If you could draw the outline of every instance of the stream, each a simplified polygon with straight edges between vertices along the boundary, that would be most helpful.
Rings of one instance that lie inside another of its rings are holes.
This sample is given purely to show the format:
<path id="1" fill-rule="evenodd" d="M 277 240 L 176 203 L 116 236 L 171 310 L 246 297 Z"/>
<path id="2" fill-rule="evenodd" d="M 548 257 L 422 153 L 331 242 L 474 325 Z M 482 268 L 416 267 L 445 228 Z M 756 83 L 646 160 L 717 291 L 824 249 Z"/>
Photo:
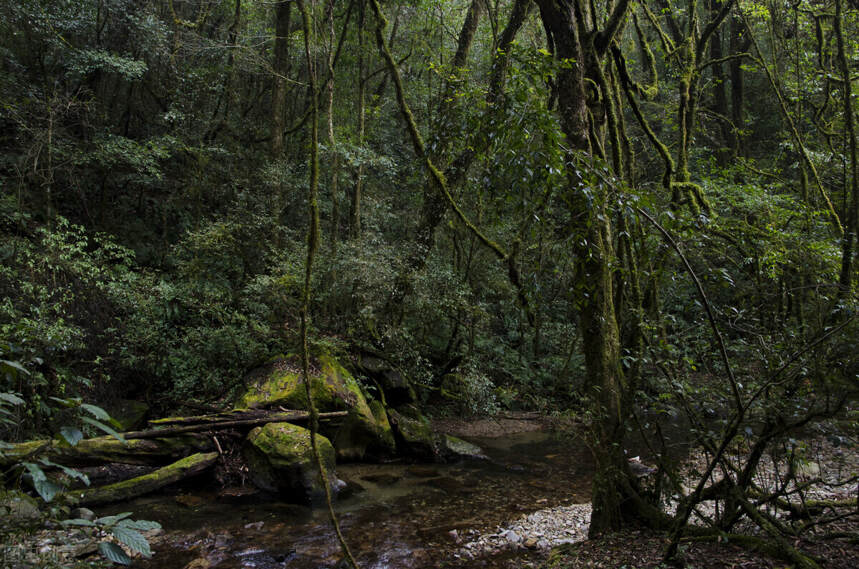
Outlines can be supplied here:
<path id="1" fill-rule="evenodd" d="M 507 550 L 475 558 L 463 553 L 463 543 L 480 534 L 498 532 L 501 525 L 538 510 L 589 501 L 593 467 L 590 453 L 583 442 L 571 436 L 537 431 L 486 439 L 469 439 L 483 448 L 489 460 L 442 464 L 340 464 L 336 475 L 358 490 L 335 503 L 344 536 L 362 568 L 505 567 L 511 556 L 539 558 L 539 552 Z M 324 507 L 313 508 L 253 497 L 226 499 L 213 490 L 195 490 L 186 486 L 177 492 L 142 498 L 123 504 L 119 511 L 134 511 L 134 518 L 159 521 L 166 532 L 153 540 L 153 558 L 136 560 L 132 567 L 143 569 L 180 569 L 191 563 L 191 568 L 246 569 L 302 569 L 343 567 L 339 547 Z"/>

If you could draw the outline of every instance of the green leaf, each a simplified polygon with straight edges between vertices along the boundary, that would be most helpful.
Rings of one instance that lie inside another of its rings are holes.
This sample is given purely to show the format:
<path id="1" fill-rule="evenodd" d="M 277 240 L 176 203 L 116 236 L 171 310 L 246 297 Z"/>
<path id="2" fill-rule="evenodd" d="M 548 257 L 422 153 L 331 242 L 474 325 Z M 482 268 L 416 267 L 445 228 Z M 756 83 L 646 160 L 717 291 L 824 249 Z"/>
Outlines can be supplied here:
<path id="1" fill-rule="evenodd" d="M 67 443 L 72 447 L 76 446 L 78 442 L 84 438 L 83 433 L 78 429 L 74 427 L 64 426 L 60 428 L 60 434 Z"/>
<path id="2" fill-rule="evenodd" d="M 0 400 L 4 401 L 12 405 L 22 405 L 26 402 L 15 394 L 6 392 L 0 392 Z M 8 363 L 4 359 L 4 363 Z"/>
<path id="3" fill-rule="evenodd" d="M 131 560 L 125 552 L 117 545 L 111 542 L 101 542 L 98 546 L 99 552 L 107 559 L 115 563 L 123 565 L 131 565 Z"/>
<path id="4" fill-rule="evenodd" d="M 158 529 L 162 527 L 158 522 L 146 520 L 134 520 L 126 519 L 119 522 L 117 525 L 120 526 L 141 531 L 146 531 Z"/>
<path id="5" fill-rule="evenodd" d="M 85 403 L 81 403 L 80 407 L 85 410 L 91 414 L 97 419 L 110 422 L 113 420 L 108 413 L 103 409 L 95 405 Z"/>
<path id="6" fill-rule="evenodd" d="M 117 523 L 133 515 L 131 512 L 126 512 L 118 514 L 104 517 L 96 519 L 95 523 L 99 525 L 109 526 Z"/>
<path id="7" fill-rule="evenodd" d="M 135 530 L 127 527 L 121 524 L 117 524 L 110 531 L 119 541 L 127 546 L 134 551 L 138 552 L 147 557 L 151 556 L 151 552 L 149 544 L 147 540 L 142 534 Z"/>
<path id="8" fill-rule="evenodd" d="M 25 375 L 30 375 L 30 372 L 19 363 L 13 361 L 2 359 L 0 362 L 0 367 L 5 368 L 11 368 L 11 370 L 6 369 L 6 372 L 11 374 L 13 369 L 15 375 L 22 373 Z"/>
<path id="9" fill-rule="evenodd" d="M 87 475 L 73 468 L 70 468 L 63 465 L 55 463 L 47 459 L 43 458 L 39 460 L 43 465 L 58 468 L 72 478 L 80 480 L 87 486 L 90 486 L 90 481 Z"/>
<path id="10" fill-rule="evenodd" d="M 50 399 L 53 401 L 66 408 L 78 408 L 81 404 L 81 398 L 60 398 L 51 396 Z"/>
<path id="11" fill-rule="evenodd" d="M 95 525 L 92 521 L 80 518 L 76 518 L 72 519 L 62 520 L 60 523 L 65 526 L 74 526 L 91 527 L 95 527 L 96 523 Z"/>
<path id="12" fill-rule="evenodd" d="M 48 479 L 41 467 L 34 463 L 27 462 L 22 464 L 31 476 L 34 487 L 45 502 L 50 502 L 62 489 L 59 485 Z"/>
<path id="13" fill-rule="evenodd" d="M 121 442 L 126 443 L 127 441 L 123 438 L 121 434 L 117 432 L 112 428 L 106 425 L 100 421 L 87 417 L 82 416 L 80 418 L 82 421 L 92 425 L 106 433 L 112 436 Z"/>

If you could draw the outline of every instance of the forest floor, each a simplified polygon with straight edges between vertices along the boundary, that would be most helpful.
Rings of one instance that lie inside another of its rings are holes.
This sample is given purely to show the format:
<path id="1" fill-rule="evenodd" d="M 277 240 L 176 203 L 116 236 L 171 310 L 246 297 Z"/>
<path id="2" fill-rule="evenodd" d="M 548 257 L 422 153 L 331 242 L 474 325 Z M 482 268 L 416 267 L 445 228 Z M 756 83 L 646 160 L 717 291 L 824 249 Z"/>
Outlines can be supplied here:
<path id="1" fill-rule="evenodd" d="M 638 528 L 587 540 L 587 528 L 590 512 L 590 504 L 575 504 L 535 512 L 497 527 L 462 535 L 467 541 L 458 556 L 467 567 L 572 569 L 587 568 L 618 568 L 637 569 L 666 567 L 661 560 L 669 540 L 667 533 Z M 844 486 L 826 483 L 856 477 L 859 472 L 859 442 L 854 435 L 833 437 L 831 433 L 811 435 L 803 441 L 812 470 L 808 475 L 822 482 L 808 488 L 810 499 L 855 499 L 858 490 L 855 483 Z M 827 569 L 853 569 L 859 566 L 859 508 L 807 536 L 793 541 L 792 545 Z M 698 569 L 770 569 L 791 567 L 789 563 L 729 541 L 682 541 L 677 566 Z M 498 437 L 520 432 L 558 428 L 557 420 L 531 413 L 509 413 L 499 417 L 470 419 L 446 418 L 433 421 L 437 430 L 461 437 Z M 762 465 L 760 476 L 778 479 L 778 473 L 769 465 Z M 690 464 L 702 462 L 702 456 L 689 459 Z"/>

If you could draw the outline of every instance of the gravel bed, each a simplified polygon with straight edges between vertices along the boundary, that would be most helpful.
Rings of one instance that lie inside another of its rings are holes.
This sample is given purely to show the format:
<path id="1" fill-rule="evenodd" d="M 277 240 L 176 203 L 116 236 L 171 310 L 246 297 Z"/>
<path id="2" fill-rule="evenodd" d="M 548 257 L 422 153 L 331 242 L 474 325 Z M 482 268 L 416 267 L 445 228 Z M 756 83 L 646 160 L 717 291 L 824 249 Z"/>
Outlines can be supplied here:
<path id="1" fill-rule="evenodd" d="M 463 539 L 455 530 L 450 533 L 452 538 L 464 542 L 455 557 L 468 559 L 495 554 L 504 550 L 531 549 L 547 550 L 558 545 L 573 543 L 586 539 L 591 512 L 591 504 L 573 504 L 543 509 L 524 515 L 516 520 L 490 530 L 467 530 Z"/>

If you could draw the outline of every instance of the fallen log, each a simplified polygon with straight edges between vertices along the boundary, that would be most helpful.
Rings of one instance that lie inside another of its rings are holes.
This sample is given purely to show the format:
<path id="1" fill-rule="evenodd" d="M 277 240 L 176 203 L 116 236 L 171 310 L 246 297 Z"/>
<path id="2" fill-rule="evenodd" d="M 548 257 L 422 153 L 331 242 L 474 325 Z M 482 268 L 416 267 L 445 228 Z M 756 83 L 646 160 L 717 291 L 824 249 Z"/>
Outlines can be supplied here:
<path id="1" fill-rule="evenodd" d="M 92 506 L 124 501 L 152 492 L 170 484 L 174 483 L 202 472 L 214 464 L 218 457 L 219 453 L 200 453 L 194 454 L 148 474 L 104 486 L 73 491 L 65 494 L 69 502 L 82 506 Z"/>
<path id="2" fill-rule="evenodd" d="M 15 444 L 11 449 L 5 450 L 0 460 L 0 466 L 7 468 L 17 463 L 25 461 L 33 461 L 43 458 L 68 466 L 95 466 L 107 463 L 118 463 L 140 465 L 162 465 L 166 462 L 174 461 L 195 452 L 210 452 L 214 447 L 211 437 L 189 434 L 182 436 L 121 441 L 111 436 L 96 437 L 82 440 L 73 447 L 58 440 L 41 440 Z"/>
<path id="3" fill-rule="evenodd" d="M 159 428 L 124 433 L 124 439 L 149 439 L 188 433 L 195 433 L 241 427 L 253 427 L 275 422 L 285 422 L 294 423 L 305 422 L 309 420 L 309 413 L 301 411 L 275 412 L 270 412 L 254 410 L 207 416 L 183 418 L 171 418 L 150 422 L 150 424 L 182 424 L 183 426 Z M 346 417 L 349 413 L 345 411 L 319 413 L 319 421 L 325 421 Z"/>
<path id="4" fill-rule="evenodd" d="M 288 422 L 301 423 L 309 420 L 309 413 L 302 411 L 275 412 L 262 410 L 251 410 L 215 415 L 215 419 L 206 420 L 207 415 L 194 418 L 195 423 L 123 433 L 124 442 L 110 436 L 106 436 L 84 439 L 73 447 L 58 440 L 42 440 L 19 443 L 4 452 L 0 459 L 0 467 L 10 467 L 16 463 L 43 457 L 67 466 L 92 466 L 108 463 L 117 463 L 141 465 L 161 465 L 169 461 L 174 461 L 195 452 L 208 452 L 216 448 L 210 435 L 219 430 L 236 429 L 247 429 L 273 422 Z M 320 421 L 326 422 L 345 417 L 348 413 L 344 411 L 319 414 Z M 175 421 L 177 418 L 169 418 L 164 421 Z M 154 424 L 172 424 L 159 422 Z"/>

